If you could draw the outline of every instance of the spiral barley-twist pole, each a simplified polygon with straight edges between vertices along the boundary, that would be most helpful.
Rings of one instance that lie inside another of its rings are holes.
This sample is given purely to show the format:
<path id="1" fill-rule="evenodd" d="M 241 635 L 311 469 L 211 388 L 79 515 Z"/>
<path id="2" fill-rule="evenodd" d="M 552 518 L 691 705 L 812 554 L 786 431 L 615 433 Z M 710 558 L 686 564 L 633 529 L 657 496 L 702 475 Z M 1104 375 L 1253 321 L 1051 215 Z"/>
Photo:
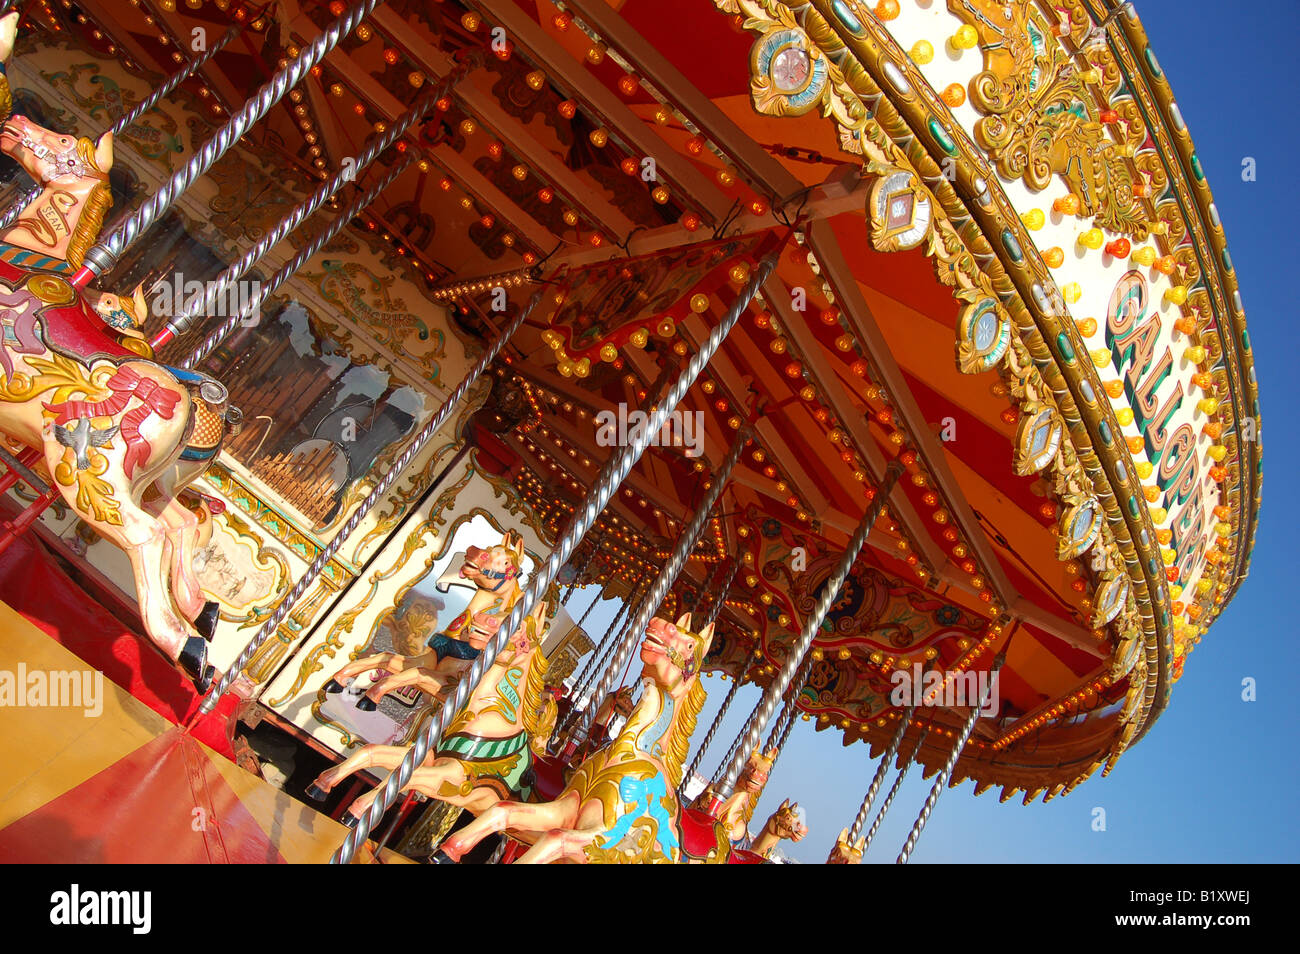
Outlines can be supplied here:
<path id="1" fill-rule="evenodd" d="M 545 564 L 533 575 L 525 592 L 459 683 L 452 696 L 442 706 L 436 719 L 429 719 L 395 771 L 387 776 L 368 810 L 360 818 L 330 862 L 349 863 L 371 829 L 394 802 L 416 768 L 440 740 L 444 731 L 465 705 L 472 689 L 477 685 L 510 638 L 528 616 L 599 515 L 617 491 L 649 443 L 662 427 L 736 323 L 776 264 L 777 250 L 756 267 L 747 285 L 684 368 L 643 427 L 602 468 L 598 478 Z"/>
<path id="2" fill-rule="evenodd" d="M 470 70 L 469 62 L 460 64 L 434 89 L 424 96 L 384 133 L 373 138 L 357 157 L 323 183 L 303 202 L 282 218 L 257 242 L 215 279 L 205 284 L 204 291 L 191 297 L 175 315 L 169 318 L 165 326 L 150 343 L 156 348 L 169 340 L 187 333 L 194 327 L 197 318 L 211 314 L 220 302 L 224 301 L 231 287 L 274 247 L 312 215 L 349 181 L 355 181 L 371 163 L 432 110 L 437 100 L 448 93 Z"/>
<path id="3" fill-rule="evenodd" d="M 220 698 L 242 671 L 259 647 L 270 637 L 369 512 L 380 502 L 400 475 L 446 421 L 467 393 L 540 301 L 542 296 L 539 291 L 502 331 L 407 447 L 326 546 L 322 548 L 307 570 L 275 608 L 254 637 L 241 652 L 200 706 L 200 713 L 210 713 Z"/>
<path id="4" fill-rule="evenodd" d="M 903 469 L 901 462 L 894 460 L 890 464 L 869 508 L 853 534 L 833 573 L 827 580 L 810 616 L 806 619 L 799 640 L 791 650 L 777 678 L 770 684 L 731 759 L 724 775 L 714 793 L 712 806 L 714 810 L 731 795 L 749 752 L 754 749 L 772 717 L 777 705 L 792 681 L 856 560 Z"/>
<path id="5" fill-rule="evenodd" d="M 202 145 L 194 156 L 106 238 L 87 252 L 85 263 L 72 279 L 74 286 L 84 287 L 91 279 L 111 269 L 130 246 L 149 228 L 162 217 L 175 201 L 202 176 L 294 86 L 367 16 L 377 7 L 382 0 L 358 0 L 283 68 L 261 87 L 227 123 Z"/>
<path id="6" fill-rule="evenodd" d="M 251 322 L 264 301 L 272 295 L 306 263 L 331 241 L 350 221 L 416 162 L 416 157 L 409 153 L 400 158 L 384 175 L 346 205 L 324 230 L 303 247 L 266 282 L 260 283 L 252 296 L 241 308 L 238 313 L 229 317 L 208 335 L 181 364 L 182 368 L 191 369 L 210 354 L 240 325 Z"/>
<path id="7" fill-rule="evenodd" d="M 879 829 L 885 815 L 890 807 L 906 776 L 911 765 L 920 751 L 930 729 L 931 724 L 927 723 L 922 729 L 918 737 L 916 745 L 908 760 L 904 761 L 893 784 L 890 789 L 864 839 L 863 846 L 863 852 L 864 856 Z"/>
<path id="8" fill-rule="evenodd" d="M 242 24 L 235 24 L 212 46 L 182 69 L 170 75 L 158 87 L 115 122 L 108 132 L 115 137 L 130 127 L 180 84 L 197 72 L 236 37 L 243 29 Z M 14 223 L 25 208 L 41 194 L 43 187 L 37 184 L 15 199 L 0 218 L 0 230 L 6 229 Z"/>
<path id="9" fill-rule="evenodd" d="M 992 678 L 982 694 L 978 705 L 973 707 L 942 769 L 936 777 L 929 794 L 896 860 L 897 864 L 906 864 L 934 808 L 936 803 L 977 723 L 982 709 L 988 702 L 997 674 L 1005 660 L 1005 650 L 996 656 L 991 669 Z"/>
<path id="10" fill-rule="evenodd" d="M 898 727 L 881 758 L 875 773 L 849 831 L 848 841 L 852 842 L 858 837 L 864 824 L 885 777 L 889 771 L 891 763 L 899 749 L 916 709 L 914 702 L 905 709 Z"/>
<path id="11" fill-rule="evenodd" d="M 633 652 L 642 639 L 652 616 L 672 586 L 707 525 L 715 504 L 719 499 L 749 439 L 747 429 L 742 429 L 737 435 L 724 461 L 712 475 L 711 483 L 695 511 L 690 522 L 675 543 L 673 551 L 659 573 L 630 627 L 618 647 L 595 690 L 595 699 L 602 699 L 620 677 Z M 578 725 L 583 729 L 589 727 L 595 711 L 591 706 Z M 584 732 L 578 731 L 574 735 L 580 737 Z"/>

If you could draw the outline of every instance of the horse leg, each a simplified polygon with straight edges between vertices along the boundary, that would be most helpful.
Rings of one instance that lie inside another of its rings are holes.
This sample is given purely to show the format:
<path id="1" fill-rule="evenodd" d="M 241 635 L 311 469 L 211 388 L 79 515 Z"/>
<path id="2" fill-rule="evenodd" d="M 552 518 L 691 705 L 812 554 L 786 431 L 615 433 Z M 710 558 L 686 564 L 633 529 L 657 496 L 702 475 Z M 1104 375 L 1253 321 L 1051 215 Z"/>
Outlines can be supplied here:
<path id="1" fill-rule="evenodd" d="M 432 859 L 441 862 L 457 862 L 488 835 L 511 829 L 527 833 L 537 833 L 562 828 L 575 821 L 578 797 L 576 793 L 570 792 L 557 801 L 547 803 L 533 804 L 509 801 L 498 802 L 481 813 L 468 825 L 448 838 Z"/>
<path id="2" fill-rule="evenodd" d="M 334 786 L 344 779 L 359 771 L 377 766 L 390 771 L 398 765 L 407 751 L 407 747 L 370 744 L 363 747 L 356 753 L 342 762 L 323 771 L 305 791 L 308 796 L 318 801 L 324 801 Z"/>
<path id="3" fill-rule="evenodd" d="M 168 495 L 160 480 L 155 486 L 162 495 L 163 505 L 156 511 L 166 530 L 168 548 L 171 588 L 178 609 L 187 619 L 194 620 L 204 612 L 207 603 L 194 573 L 193 564 L 195 548 L 199 535 L 199 518 L 175 497 Z"/>
<path id="4" fill-rule="evenodd" d="M 57 479 L 59 465 L 63 462 L 66 448 L 51 438 L 45 442 L 44 454 L 56 487 L 70 508 L 100 535 L 122 549 L 130 559 L 145 630 L 152 641 L 192 679 L 200 692 L 207 692 L 216 672 L 207 663 L 207 644 L 176 611 L 164 571 L 166 532 L 162 523 L 143 509 L 124 486 L 125 480 L 112 488 L 106 499 L 117 503 L 117 523 L 101 517 L 81 499 L 76 480 L 66 486 Z M 120 466 L 113 469 L 120 475 Z"/>
<path id="5" fill-rule="evenodd" d="M 383 652 L 355 660 L 342 666 L 324 686 L 325 692 L 340 692 L 358 676 L 376 670 L 382 670 L 389 674 L 396 674 L 406 669 L 423 665 L 425 661 L 433 662 L 433 653 L 426 653 L 414 656 L 404 656 L 389 652 Z"/>
<path id="6" fill-rule="evenodd" d="M 592 843 L 600 833 L 600 829 L 581 830 L 553 829 L 541 837 L 537 842 L 515 861 L 516 864 L 548 864 L 561 860 L 571 861 L 577 863 L 587 863 L 586 847 Z"/>
<path id="7" fill-rule="evenodd" d="M 358 707 L 365 711 L 373 711 L 385 695 L 409 686 L 415 686 L 435 699 L 446 685 L 436 672 L 418 668 L 408 668 L 387 677 L 375 683 L 358 702 Z"/>

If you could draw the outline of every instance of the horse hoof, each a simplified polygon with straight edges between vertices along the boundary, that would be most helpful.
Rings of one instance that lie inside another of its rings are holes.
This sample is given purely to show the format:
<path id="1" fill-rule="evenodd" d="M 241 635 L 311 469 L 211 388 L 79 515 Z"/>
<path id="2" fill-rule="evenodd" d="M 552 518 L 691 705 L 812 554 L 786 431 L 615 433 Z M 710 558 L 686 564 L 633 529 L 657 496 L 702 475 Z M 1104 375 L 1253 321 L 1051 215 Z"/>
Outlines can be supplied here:
<path id="1" fill-rule="evenodd" d="M 305 789 L 305 795 L 311 799 L 320 802 L 326 801 L 330 794 L 329 790 L 321 787 L 317 783 L 313 782 Z"/>
<path id="2" fill-rule="evenodd" d="M 193 621 L 193 626 L 205 640 L 211 641 L 219 620 L 220 604 L 215 601 L 207 601 L 200 612 Z"/>
<path id="3" fill-rule="evenodd" d="M 355 829 L 359 824 L 361 819 L 360 816 L 354 815 L 350 811 L 345 813 L 342 822 L 345 826 L 351 829 Z"/>
<path id="4" fill-rule="evenodd" d="M 215 675 L 215 667 L 207 664 L 208 644 L 201 636 L 194 636 L 187 639 L 177 660 L 184 673 L 192 680 L 198 692 L 206 693 L 211 686 Z"/>
<path id="5" fill-rule="evenodd" d="M 356 708 L 365 712 L 375 711 L 378 707 L 378 703 L 367 696 L 363 696 L 356 702 Z"/>
<path id="6" fill-rule="evenodd" d="M 336 680 L 332 678 L 324 684 L 323 688 L 326 693 L 340 693 L 344 691 L 345 687 Z"/>
<path id="7" fill-rule="evenodd" d="M 456 864 L 457 861 L 440 848 L 434 851 L 427 859 L 427 863 L 432 864 Z"/>

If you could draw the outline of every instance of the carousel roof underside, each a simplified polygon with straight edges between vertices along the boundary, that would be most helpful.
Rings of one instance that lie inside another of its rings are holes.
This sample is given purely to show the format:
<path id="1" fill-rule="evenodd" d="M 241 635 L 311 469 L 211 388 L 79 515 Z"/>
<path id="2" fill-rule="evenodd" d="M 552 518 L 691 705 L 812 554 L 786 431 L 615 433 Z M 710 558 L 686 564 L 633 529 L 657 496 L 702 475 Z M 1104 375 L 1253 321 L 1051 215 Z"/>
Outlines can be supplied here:
<path id="1" fill-rule="evenodd" d="M 544 300 L 498 360 L 479 449 L 554 529 L 561 529 L 612 451 L 604 411 L 646 407 L 736 299 L 759 258 L 774 249 L 779 263 L 687 396 L 681 440 L 648 450 L 571 563 L 617 597 L 652 579 L 741 428 L 753 436 L 666 609 L 673 614 L 715 598 L 732 560 L 738 561 L 709 666 L 765 685 L 784 661 L 818 592 L 894 459 L 906 468 L 818 639 L 799 708 L 817 724 L 881 748 L 903 714 L 890 700 L 890 672 L 922 663 L 951 673 L 984 669 L 1005 649 L 998 715 L 980 722 L 953 779 L 1056 795 L 1116 758 L 1163 709 L 1185 657 L 1245 576 L 1258 502 L 1258 416 L 1250 353 L 1222 230 L 1167 85 L 1136 18 L 1108 3 L 860 2 L 709 0 L 391 1 L 378 10 L 242 142 L 310 185 L 331 171 L 420 98 L 470 50 L 483 57 L 401 148 L 422 158 L 353 224 L 389 241 L 394 256 L 464 330 L 489 341 L 506 320 L 493 306 L 493 287 L 504 286 L 516 308 L 540 287 Z M 183 89 L 219 123 L 342 10 L 342 5 L 279 0 L 267 10 L 235 0 L 53 0 L 37 4 L 26 43 L 73 42 L 154 77 L 174 71 L 193 29 L 246 28 Z M 941 710 L 918 758 L 933 769 L 944 761 L 965 714 Z M 399 158 L 395 148 L 359 179 L 360 188 Z"/>

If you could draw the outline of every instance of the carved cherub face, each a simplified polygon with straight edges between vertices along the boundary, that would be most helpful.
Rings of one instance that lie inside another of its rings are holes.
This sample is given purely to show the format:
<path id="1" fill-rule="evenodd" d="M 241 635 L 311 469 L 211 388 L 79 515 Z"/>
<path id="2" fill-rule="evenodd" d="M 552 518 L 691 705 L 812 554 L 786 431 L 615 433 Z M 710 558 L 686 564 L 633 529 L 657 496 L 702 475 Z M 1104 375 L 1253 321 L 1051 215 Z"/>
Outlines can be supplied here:
<path id="1" fill-rule="evenodd" d="M 88 139 L 57 133 L 39 125 L 23 115 L 13 115 L 0 126 L 0 150 L 11 157 L 35 180 L 43 186 L 62 177 L 104 180 L 113 163 L 113 142 L 111 133 L 104 133 L 93 146 Z"/>
<path id="2" fill-rule="evenodd" d="M 508 532 L 500 544 L 485 548 L 467 546 L 465 561 L 460 570 L 461 577 L 471 581 L 482 588 L 495 591 L 505 588 L 517 579 L 522 565 L 524 551 L 522 538 Z"/>
<path id="3" fill-rule="evenodd" d="M 691 633 L 691 614 L 687 613 L 675 623 L 656 617 L 648 624 L 640 655 L 643 662 L 643 675 L 654 680 L 659 687 L 671 693 L 695 679 L 706 655 L 713 633 L 712 622 L 699 634 Z"/>
<path id="4" fill-rule="evenodd" d="M 739 787 L 753 794 L 760 793 L 767 782 L 772 765 L 780 750 L 773 747 L 765 753 L 761 750 L 755 750 L 750 756 L 739 780 Z"/>

